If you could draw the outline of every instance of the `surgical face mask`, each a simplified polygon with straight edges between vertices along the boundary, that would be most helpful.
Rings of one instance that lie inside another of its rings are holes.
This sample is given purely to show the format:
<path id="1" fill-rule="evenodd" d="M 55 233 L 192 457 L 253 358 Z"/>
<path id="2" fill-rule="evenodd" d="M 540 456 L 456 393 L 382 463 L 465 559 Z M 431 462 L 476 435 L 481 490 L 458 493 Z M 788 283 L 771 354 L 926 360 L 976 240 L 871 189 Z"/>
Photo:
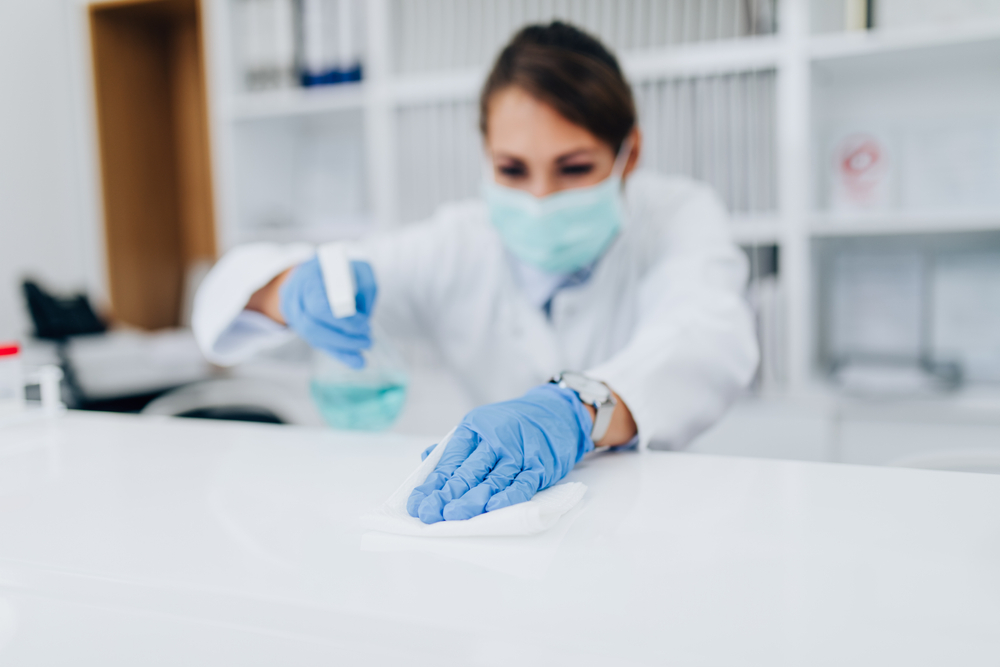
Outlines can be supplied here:
<path id="1" fill-rule="evenodd" d="M 522 261 L 550 273 L 572 273 L 596 261 L 612 243 L 622 225 L 623 207 L 621 192 L 624 165 L 631 150 L 631 142 L 626 141 L 622 146 L 611 174 L 606 180 L 592 186 L 562 191 L 540 198 L 523 191 L 497 184 L 489 175 L 484 181 L 483 192 L 491 220 L 509 251 Z"/>

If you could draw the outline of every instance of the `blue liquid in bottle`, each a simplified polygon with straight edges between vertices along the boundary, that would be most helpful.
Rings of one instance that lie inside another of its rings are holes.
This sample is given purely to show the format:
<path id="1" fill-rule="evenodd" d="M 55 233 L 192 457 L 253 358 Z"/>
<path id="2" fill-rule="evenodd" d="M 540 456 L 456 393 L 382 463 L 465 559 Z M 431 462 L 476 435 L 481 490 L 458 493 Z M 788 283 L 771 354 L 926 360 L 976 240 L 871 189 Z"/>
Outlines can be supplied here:
<path id="1" fill-rule="evenodd" d="M 338 429 L 376 431 L 384 430 L 392 425 L 398 416 L 404 404 L 407 384 L 405 378 L 400 377 L 394 378 L 388 377 L 378 384 L 364 384 L 340 381 L 325 381 L 315 378 L 311 381 L 311 394 L 324 420 L 331 426 Z"/>
<path id="2" fill-rule="evenodd" d="M 381 330 L 373 325 L 372 347 L 362 353 L 366 363 L 361 369 L 353 369 L 323 352 L 317 352 L 314 359 L 310 389 L 313 400 L 325 421 L 334 428 L 352 430 L 377 431 L 387 429 L 395 422 L 404 405 L 408 383 L 408 378 L 399 355 Z"/>

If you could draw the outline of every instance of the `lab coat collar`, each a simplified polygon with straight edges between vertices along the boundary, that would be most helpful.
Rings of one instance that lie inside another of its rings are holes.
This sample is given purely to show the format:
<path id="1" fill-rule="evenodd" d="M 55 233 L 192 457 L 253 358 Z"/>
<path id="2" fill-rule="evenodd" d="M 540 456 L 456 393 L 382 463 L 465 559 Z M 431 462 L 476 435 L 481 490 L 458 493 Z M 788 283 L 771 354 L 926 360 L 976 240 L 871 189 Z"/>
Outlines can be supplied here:
<path id="1" fill-rule="evenodd" d="M 558 292 L 565 288 L 585 284 L 591 277 L 600 258 L 589 265 L 571 273 L 548 273 L 522 261 L 508 251 L 507 256 L 512 268 L 515 280 L 528 302 L 538 309 L 544 309 Z"/>

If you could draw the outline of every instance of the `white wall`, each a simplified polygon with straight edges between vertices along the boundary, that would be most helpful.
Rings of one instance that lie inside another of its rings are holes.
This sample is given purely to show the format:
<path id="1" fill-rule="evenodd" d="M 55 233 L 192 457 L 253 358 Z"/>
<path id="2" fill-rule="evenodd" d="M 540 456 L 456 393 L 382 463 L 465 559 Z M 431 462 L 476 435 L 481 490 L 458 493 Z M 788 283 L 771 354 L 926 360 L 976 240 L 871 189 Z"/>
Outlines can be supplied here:
<path id="1" fill-rule="evenodd" d="M 21 338 L 31 330 L 20 289 L 20 279 L 28 274 L 59 290 L 80 290 L 102 286 L 93 230 L 94 212 L 88 109 L 83 93 L 89 84 L 80 77 L 88 72 L 78 16 L 79 6 L 69 0 L 0 0 L 0 339 Z"/>

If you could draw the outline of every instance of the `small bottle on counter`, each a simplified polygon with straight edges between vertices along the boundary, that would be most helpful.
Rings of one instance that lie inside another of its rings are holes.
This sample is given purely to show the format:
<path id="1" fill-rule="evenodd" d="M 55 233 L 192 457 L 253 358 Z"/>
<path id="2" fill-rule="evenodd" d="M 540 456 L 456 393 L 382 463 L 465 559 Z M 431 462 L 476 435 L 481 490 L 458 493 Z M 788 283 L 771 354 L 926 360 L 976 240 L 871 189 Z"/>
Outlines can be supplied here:
<path id="1" fill-rule="evenodd" d="M 23 411 L 25 403 L 25 386 L 22 365 L 20 344 L 14 342 L 0 342 L 0 414 Z"/>

